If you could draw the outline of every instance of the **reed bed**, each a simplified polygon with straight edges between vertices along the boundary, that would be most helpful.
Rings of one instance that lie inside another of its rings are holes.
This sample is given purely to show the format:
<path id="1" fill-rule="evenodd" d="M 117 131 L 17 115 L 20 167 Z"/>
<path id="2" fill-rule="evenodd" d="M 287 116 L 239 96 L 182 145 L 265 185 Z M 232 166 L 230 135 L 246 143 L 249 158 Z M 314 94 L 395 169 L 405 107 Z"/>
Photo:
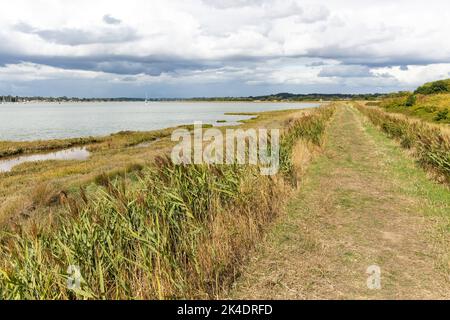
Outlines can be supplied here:
<path id="1" fill-rule="evenodd" d="M 51 214 L 41 223 L 33 223 L 3 230 L 0 236 L 0 299 L 149 299 L 214 298 L 226 289 L 238 274 L 240 266 L 256 243 L 262 236 L 265 228 L 282 210 L 284 202 L 292 186 L 284 180 L 292 174 L 292 147 L 299 138 L 319 144 L 327 121 L 334 111 L 330 108 L 321 108 L 311 115 L 291 122 L 282 137 L 281 154 L 281 174 L 269 177 L 260 175 L 258 166 L 242 165 L 175 165 L 167 158 L 159 156 L 153 166 L 143 168 L 132 175 L 103 180 L 100 186 L 88 192 L 82 189 L 78 195 L 65 197 L 60 212 Z M 79 267 L 82 278 L 79 287 L 68 287 L 74 266 Z"/>
<path id="2" fill-rule="evenodd" d="M 357 104 L 356 107 L 371 120 L 370 121 L 391 137 L 399 141 L 403 148 L 410 149 L 420 165 L 431 172 L 435 173 L 437 179 L 448 184 L 450 181 L 450 136 L 446 128 L 431 124 L 422 121 L 410 119 L 406 117 L 401 117 L 388 113 L 376 108 L 372 108 Z"/>

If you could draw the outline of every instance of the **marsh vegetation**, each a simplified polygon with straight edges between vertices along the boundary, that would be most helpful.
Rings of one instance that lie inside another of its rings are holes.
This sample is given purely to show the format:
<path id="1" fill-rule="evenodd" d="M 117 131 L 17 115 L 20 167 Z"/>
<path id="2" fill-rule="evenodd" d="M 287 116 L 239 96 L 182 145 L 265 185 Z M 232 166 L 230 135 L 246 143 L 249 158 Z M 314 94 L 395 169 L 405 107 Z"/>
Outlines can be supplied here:
<path id="1" fill-rule="evenodd" d="M 293 188 L 293 177 L 285 174 L 271 177 L 261 176 L 256 165 L 175 165 L 161 153 L 153 162 L 135 167 L 120 174 L 101 174 L 88 187 L 82 186 L 78 191 L 60 194 L 58 199 L 47 199 L 49 192 L 44 186 L 39 189 L 41 212 L 20 223 L 4 224 L 0 242 L 0 298 L 44 299 L 101 298 L 214 298 L 232 282 L 241 265 L 270 222 L 281 213 L 287 195 Z M 282 112 L 257 120 L 259 125 L 283 127 L 282 172 L 292 173 L 292 145 L 301 139 L 316 146 L 320 145 L 325 124 L 333 113 L 331 107 L 300 113 L 296 111 Z M 67 288 L 68 266 L 79 266 L 83 280 L 80 289 L 72 290 Z"/>

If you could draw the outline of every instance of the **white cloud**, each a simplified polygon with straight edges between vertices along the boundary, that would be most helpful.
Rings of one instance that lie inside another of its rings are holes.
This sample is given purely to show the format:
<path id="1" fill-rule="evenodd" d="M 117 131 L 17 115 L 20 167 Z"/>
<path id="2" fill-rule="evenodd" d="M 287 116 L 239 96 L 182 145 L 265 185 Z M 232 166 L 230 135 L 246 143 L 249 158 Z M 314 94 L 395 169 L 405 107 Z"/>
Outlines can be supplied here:
<path id="1" fill-rule="evenodd" d="M 403 68 L 403 66 L 397 66 L 389 68 L 379 68 L 373 71 L 376 74 L 387 74 L 398 80 L 401 83 L 405 84 L 410 87 L 418 86 L 426 82 L 432 81 L 438 79 L 449 78 L 450 63 L 446 63 L 444 64 L 434 64 L 426 65 L 422 66 L 414 65 L 407 66 L 407 69 Z"/>
<path id="2" fill-rule="evenodd" d="M 246 86 L 267 85 L 296 85 L 299 91 L 317 85 L 340 85 L 357 90 L 377 90 L 384 87 L 409 88 L 425 81 L 448 76 L 450 59 L 450 42 L 446 41 L 450 23 L 446 13 L 450 11 L 450 2 L 442 0 L 431 0 L 426 3 L 409 1 L 365 1 L 235 0 L 204 1 L 200 0 L 101 0 L 93 1 L 15 0 L 2 3 L 0 14 L 0 72 L 3 81 L 18 83 L 22 81 L 53 79 L 60 77 L 86 79 L 92 76 L 109 81 L 135 83 L 180 83 L 189 87 L 189 81 L 199 83 L 236 81 Z"/>

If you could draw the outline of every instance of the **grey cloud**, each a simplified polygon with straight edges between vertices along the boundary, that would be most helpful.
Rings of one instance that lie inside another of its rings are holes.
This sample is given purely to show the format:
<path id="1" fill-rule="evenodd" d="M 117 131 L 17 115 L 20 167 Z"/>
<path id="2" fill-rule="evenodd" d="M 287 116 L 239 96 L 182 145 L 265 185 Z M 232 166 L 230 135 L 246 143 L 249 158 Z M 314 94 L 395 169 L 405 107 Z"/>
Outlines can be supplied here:
<path id="1" fill-rule="evenodd" d="M 77 57 L 69 56 L 64 57 L 51 55 L 44 56 L 40 55 L 12 54 L 0 53 L 0 65 L 27 62 L 46 65 L 59 68 L 102 72 L 126 75 L 146 74 L 156 76 L 166 73 L 173 73 L 198 70 L 199 71 L 227 66 L 247 67 L 251 68 L 269 61 L 284 60 L 293 60 L 289 63 L 298 63 L 299 59 L 305 58 L 322 59 L 332 59 L 343 63 L 339 65 L 325 65 L 326 62 L 318 61 L 311 62 L 307 61 L 302 62 L 309 67 L 317 67 L 324 66 L 319 75 L 323 77 L 352 77 L 357 78 L 374 77 L 369 68 L 384 66 L 426 65 L 436 62 L 423 60 L 413 60 L 408 57 L 389 58 L 391 60 L 380 59 L 360 54 L 346 56 L 344 51 L 337 51 L 335 55 L 328 53 L 321 56 L 311 54 L 286 56 L 280 55 L 263 55 L 259 56 L 245 55 L 235 55 L 226 57 L 219 60 L 203 59 L 187 59 L 178 55 L 155 55 L 141 56 L 109 54 L 81 56 Z M 21 24 L 18 28 L 29 30 L 29 26 Z"/>
<path id="2" fill-rule="evenodd" d="M 127 82 L 135 82 L 137 81 L 136 77 L 129 76 L 127 77 L 122 78 L 122 81 Z"/>
<path id="3" fill-rule="evenodd" d="M 308 50 L 304 56 L 314 58 L 328 59 L 337 60 L 346 65 L 362 65 L 370 67 L 389 67 L 396 66 L 419 65 L 426 65 L 438 63 L 450 63 L 450 56 L 444 57 L 431 57 L 433 56 L 422 57 L 412 53 L 404 53 L 387 56 L 386 55 L 380 56 L 374 54 L 366 48 L 364 43 L 359 46 L 353 47 L 327 46 Z"/>
<path id="4" fill-rule="evenodd" d="M 306 66 L 313 67 L 324 66 L 325 64 L 326 63 L 320 61 L 318 62 L 313 62 L 306 65 Z"/>
<path id="5" fill-rule="evenodd" d="M 32 26 L 28 24 L 23 22 L 18 22 L 14 27 L 15 30 L 24 33 L 33 33 L 35 30 Z"/>
<path id="6" fill-rule="evenodd" d="M 128 27 L 106 28 L 99 31 L 101 32 L 94 32 L 71 28 L 51 29 L 37 29 L 25 23 L 20 23 L 15 26 L 15 30 L 24 33 L 37 35 L 41 38 L 49 42 L 66 45 L 76 46 L 77 45 L 101 43 L 120 43 L 134 41 L 140 39 L 140 38 L 135 30 Z"/>
<path id="7" fill-rule="evenodd" d="M 108 14 L 103 16 L 103 21 L 108 24 L 115 25 L 117 25 L 121 23 L 122 21 L 119 19 L 115 18 Z"/>
<path id="8" fill-rule="evenodd" d="M 350 78 L 373 77 L 374 75 L 367 66 L 357 65 L 333 65 L 331 66 L 327 66 L 322 69 L 319 74 L 320 77 L 333 77 Z"/>
<path id="9" fill-rule="evenodd" d="M 204 70 L 213 67 L 219 67 L 223 65 L 219 62 L 209 61 L 197 61 L 185 60 L 179 57 L 173 56 L 154 56 L 140 57 L 121 55 L 111 56 L 103 55 L 93 56 L 71 57 L 47 56 L 15 55 L 0 54 L 0 66 L 7 64 L 15 64 L 23 62 L 28 62 L 50 66 L 64 69 L 68 69 L 103 72 L 126 75 L 146 74 L 156 76 L 166 73 L 175 73 L 181 70 Z"/>
<path id="10" fill-rule="evenodd" d="M 118 57 L 114 59 L 105 59 L 101 61 L 92 62 L 92 66 L 87 66 L 86 69 L 111 73 L 127 75 L 145 74 L 154 76 L 158 76 L 164 73 L 175 73 L 180 70 L 200 70 L 208 68 L 207 65 L 198 62 L 178 60 L 174 58 L 156 59 L 154 57 L 142 58 L 138 59 L 130 57 L 124 57 L 120 58 Z"/>

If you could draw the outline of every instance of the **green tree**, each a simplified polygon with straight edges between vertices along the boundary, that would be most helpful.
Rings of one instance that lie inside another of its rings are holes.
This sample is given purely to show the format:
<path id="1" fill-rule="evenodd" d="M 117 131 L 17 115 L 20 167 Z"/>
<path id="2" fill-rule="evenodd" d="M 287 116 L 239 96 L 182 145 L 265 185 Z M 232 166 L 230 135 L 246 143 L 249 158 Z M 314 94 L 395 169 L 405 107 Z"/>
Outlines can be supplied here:
<path id="1" fill-rule="evenodd" d="M 417 89 L 415 93 L 428 95 L 429 94 L 443 93 L 450 92 L 450 79 L 446 79 L 448 80 L 441 80 L 425 84 Z"/>

